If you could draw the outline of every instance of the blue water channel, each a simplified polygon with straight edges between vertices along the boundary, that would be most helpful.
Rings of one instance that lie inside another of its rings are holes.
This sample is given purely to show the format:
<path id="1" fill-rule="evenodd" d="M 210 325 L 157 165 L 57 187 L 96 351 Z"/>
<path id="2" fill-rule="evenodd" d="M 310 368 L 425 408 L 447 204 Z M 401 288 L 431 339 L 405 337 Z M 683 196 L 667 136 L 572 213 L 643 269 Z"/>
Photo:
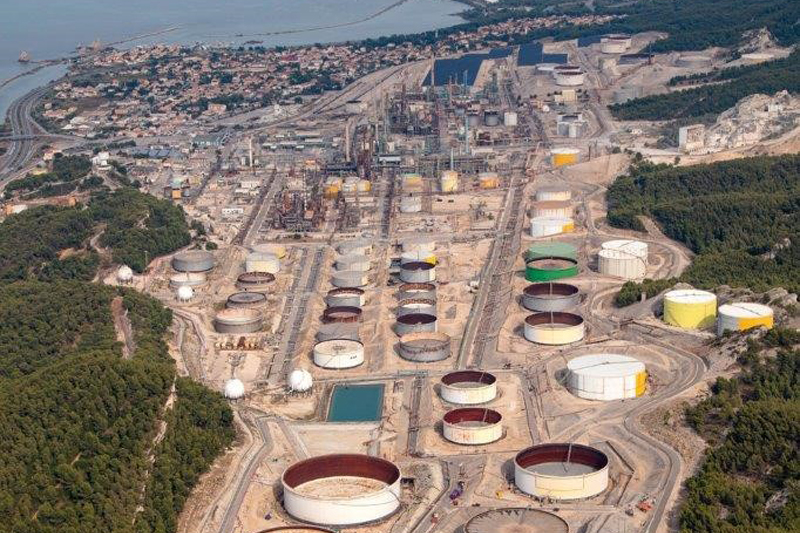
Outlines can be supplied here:
<path id="1" fill-rule="evenodd" d="M 384 392 L 384 384 L 371 384 L 367 385 L 335 385 L 332 395 L 327 418 L 327 422 L 363 422 L 380 420 L 382 412 Z"/>

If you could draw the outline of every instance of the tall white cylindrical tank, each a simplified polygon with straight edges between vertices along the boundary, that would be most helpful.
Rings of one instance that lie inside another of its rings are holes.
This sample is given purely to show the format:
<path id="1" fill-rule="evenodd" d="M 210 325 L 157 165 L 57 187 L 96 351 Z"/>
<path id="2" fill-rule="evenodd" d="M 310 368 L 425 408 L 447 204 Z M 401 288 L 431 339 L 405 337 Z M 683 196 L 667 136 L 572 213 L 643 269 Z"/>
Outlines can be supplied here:
<path id="1" fill-rule="evenodd" d="M 405 251 L 401 253 L 400 261 L 401 265 L 417 262 L 427 262 L 435 265 L 438 262 L 434 253 L 428 251 L 418 250 L 416 251 Z"/>
<path id="2" fill-rule="evenodd" d="M 530 232 L 532 237 L 538 238 L 572 232 L 575 228 L 574 219 L 567 217 L 533 217 L 530 223 Z"/>
<path id="3" fill-rule="evenodd" d="M 341 288 L 358 288 L 367 285 L 368 281 L 368 277 L 366 273 L 359 271 L 337 271 L 332 274 L 331 282 L 333 286 Z"/>
<path id="4" fill-rule="evenodd" d="M 537 189 L 535 196 L 536 201 L 540 202 L 547 201 L 570 201 L 572 198 L 571 189 L 566 186 L 549 186 Z"/>
<path id="5" fill-rule="evenodd" d="M 629 36 L 614 35 L 610 35 L 602 38 L 600 45 L 601 52 L 607 54 L 620 54 L 625 53 L 631 44 L 631 40 Z"/>
<path id="6" fill-rule="evenodd" d="M 717 331 L 718 335 L 722 335 L 727 331 L 743 331 L 757 327 L 764 327 L 770 330 L 774 325 L 774 312 L 769 306 L 757 303 L 743 302 L 733 302 L 720 306 L 718 310 Z"/>
<path id="7" fill-rule="evenodd" d="M 688 329 L 699 329 L 713 325 L 716 318 L 716 311 L 717 299 L 715 294 L 705 291 L 693 289 L 670 290 L 664 297 L 663 316 L 665 323 L 675 326 Z"/>
<path id="8" fill-rule="evenodd" d="M 645 277 L 648 260 L 647 244 L 636 241 L 620 241 L 605 242 L 598 254 L 598 269 L 601 274 L 618 277 L 625 279 L 640 279 Z"/>
<path id="9" fill-rule="evenodd" d="M 245 262 L 245 272 L 264 272 L 272 274 L 278 273 L 280 270 L 280 261 L 278 256 L 270 253 L 256 252 L 252 252 L 247 255 Z"/>
<path id="10" fill-rule="evenodd" d="M 295 518 L 310 523 L 333 526 L 350 526 L 374 522 L 393 514 L 400 506 L 400 472 L 397 466 L 386 460 L 365 455 L 351 454 L 333 454 L 310 458 L 290 466 L 281 477 L 285 510 Z"/>
<path id="11" fill-rule="evenodd" d="M 422 196 L 401 196 L 399 204 L 399 209 L 401 213 L 419 213 L 422 209 Z"/>
<path id="12" fill-rule="evenodd" d="M 609 461 L 607 456 L 601 451 L 591 447 L 573 443 L 552 443 L 533 446 L 518 453 L 514 461 L 515 468 L 514 472 L 515 484 L 523 493 L 539 498 L 547 498 L 555 500 L 576 500 L 590 498 L 604 492 L 608 486 L 609 476 Z"/>
<path id="13" fill-rule="evenodd" d="M 571 218 L 573 209 L 570 201 L 541 201 L 532 203 L 532 218 L 548 217 L 551 218 Z"/>
<path id="14" fill-rule="evenodd" d="M 567 365 L 567 388 L 574 395 L 584 399 L 593 400 L 610 401 L 640 397 L 645 391 L 647 374 L 644 363 L 630 357 L 617 354 L 602 353 L 582 356 L 569 361 Z"/>
<path id="15" fill-rule="evenodd" d="M 504 114 L 504 125 L 507 127 L 514 127 L 518 125 L 518 116 L 516 112 L 510 111 L 506 111 Z"/>
<path id="16" fill-rule="evenodd" d="M 407 283 L 423 283 L 435 281 L 436 275 L 435 266 L 428 262 L 423 261 L 419 262 L 409 262 L 401 265 L 401 268 L 399 276 L 401 280 Z"/>
<path id="17" fill-rule="evenodd" d="M 371 263 L 369 257 L 365 255 L 349 254 L 350 255 L 340 256 L 336 258 L 334 266 L 336 270 L 341 271 L 349 271 L 347 270 L 366 272 L 371 269 Z"/>
<path id="18" fill-rule="evenodd" d="M 468 445 L 485 445 L 499 440 L 503 435 L 502 415 L 495 410 L 483 408 L 468 407 L 451 410 L 444 415 L 442 423 L 443 436 L 449 441 L 459 444 Z"/>
<path id="19" fill-rule="evenodd" d="M 457 191 L 458 187 L 459 177 L 458 172 L 451 170 L 447 170 L 442 172 L 440 179 L 440 188 L 441 192 L 446 193 L 451 193 Z"/>
<path id="20" fill-rule="evenodd" d="M 336 339 L 317 343 L 313 349 L 313 359 L 315 364 L 320 367 L 328 369 L 341 369 L 352 368 L 363 364 L 364 360 L 364 347 L 361 342 L 347 339 Z"/>
<path id="21" fill-rule="evenodd" d="M 584 72 L 564 71 L 555 71 L 555 79 L 556 85 L 568 87 L 581 86 L 584 82 Z"/>
<path id="22" fill-rule="evenodd" d="M 497 395 L 497 380 L 495 376 L 487 372 L 467 370 L 451 372 L 441 378 L 439 392 L 442 399 L 447 402 L 460 405 L 476 405 L 486 403 L 495 399 Z"/>
<path id="23" fill-rule="evenodd" d="M 172 266 L 176 271 L 183 272 L 205 272 L 214 268 L 214 257 L 212 253 L 204 250 L 189 250 L 187 251 L 179 252 L 174 255 L 172 259 Z"/>

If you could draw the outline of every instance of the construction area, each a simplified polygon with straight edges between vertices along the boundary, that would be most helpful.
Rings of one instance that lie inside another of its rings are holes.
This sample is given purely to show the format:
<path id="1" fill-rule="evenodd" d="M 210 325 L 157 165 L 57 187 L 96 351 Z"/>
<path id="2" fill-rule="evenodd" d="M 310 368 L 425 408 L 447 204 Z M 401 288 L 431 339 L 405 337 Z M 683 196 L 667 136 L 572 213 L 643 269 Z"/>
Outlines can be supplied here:
<path id="1" fill-rule="evenodd" d="M 643 415 L 697 396 L 714 371 L 707 359 L 718 316 L 721 330 L 773 324 L 770 308 L 721 306 L 705 292 L 684 289 L 619 310 L 611 300 L 625 281 L 678 276 L 690 263 L 691 254 L 648 222 L 648 233 L 623 232 L 606 224 L 605 189 L 631 162 L 622 149 L 639 147 L 643 139 L 612 119 L 605 105 L 661 89 L 672 76 L 708 70 L 714 59 L 641 53 L 656 36 L 645 34 L 493 50 L 477 57 L 438 58 L 377 72 L 290 115 L 238 132 L 221 147 L 216 164 L 201 178 L 152 183 L 208 228 L 215 250 L 185 250 L 156 261 L 141 277 L 119 269 L 116 282 L 132 284 L 165 302 L 175 314 L 173 352 L 182 372 L 224 393 L 232 402 L 241 436 L 235 445 L 200 482 L 181 517 L 180 532 L 248 533 L 297 524 L 380 533 L 539 531 L 666 531 L 675 520 L 672 511 L 682 481 L 697 464 L 698 446 L 678 446 L 654 435 Z M 781 94 L 775 100 L 741 103 L 766 108 L 758 134 L 747 138 L 736 133 L 736 110 L 715 128 L 681 133 L 694 157 L 787 133 L 774 114 L 798 111 L 797 99 Z M 666 158 L 684 152 L 676 145 L 655 155 Z"/>

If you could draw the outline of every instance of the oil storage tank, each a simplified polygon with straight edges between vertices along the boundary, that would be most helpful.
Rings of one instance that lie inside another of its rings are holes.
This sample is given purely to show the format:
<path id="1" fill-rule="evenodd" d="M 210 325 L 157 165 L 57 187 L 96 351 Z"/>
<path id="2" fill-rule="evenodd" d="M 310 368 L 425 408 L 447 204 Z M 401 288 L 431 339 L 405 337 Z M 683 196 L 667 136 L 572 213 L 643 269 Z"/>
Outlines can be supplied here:
<path id="1" fill-rule="evenodd" d="M 533 217 L 530 222 L 530 232 L 532 237 L 539 238 L 573 232 L 575 228 L 575 224 L 573 219 L 568 217 Z"/>
<path id="2" fill-rule="evenodd" d="M 473 517 L 463 527 L 464 533 L 571 533 L 568 523 L 557 515 L 537 509 L 517 507 L 515 508 L 501 508 L 488 510 Z"/>
<path id="3" fill-rule="evenodd" d="M 633 240 L 615 240 L 603 243 L 598 255 L 598 269 L 601 274 L 613 276 L 631 280 L 645 277 L 648 260 L 648 247 L 646 243 Z"/>
<path id="4" fill-rule="evenodd" d="M 711 326 L 715 323 L 717 299 L 715 294 L 706 291 L 691 289 L 670 290 L 664 297 L 663 317 L 666 324 L 688 329 L 699 329 Z"/>
<path id="5" fill-rule="evenodd" d="M 574 395 L 581 398 L 591 400 L 611 401 L 640 397 L 645 391 L 647 375 L 644 363 L 639 361 L 634 358 L 617 354 L 601 353 L 584 355 L 571 360 L 567 363 L 567 388 Z"/>
<path id="6" fill-rule="evenodd" d="M 631 40 L 630 36 L 624 35 L 609 35 L 602 38 L 600 45 L 601 52 L 605 54 L 624 54 L 631 45 Z"/>
<path id="7" fill-rule="evenodd" d="M 447 334 L 435 332 L 419 332 L 403 335 L 400 337 L 397 350 L 400 356 L 407 360 L 418 362 L 432 362 L 439 361 L 449 358 L 451 351 L 451 337 Z"/>
<path id="8" fill-rule="evenodd" d="M 566 257 L 540 257 L 526 261 L 525 280 L 533 282 L 541 282 L 552 281 L 578 275 L 578 263 L 576 259 Z"/>
<path id="9" fill-rule="evenodd" d="M 561 71 L 556 69 L 554 72 L 554 76 L 556 85 L 564 87 L 573 87 L 583 85 L 585 76 L 582 71 L 574 71 L 570 70 L 566 71 Z"/>
<path id="10" fill-rule="evenodd" d="M 572 198 L 571 189 L 566 186 L 553 185 L 539 188 L 535 194 L 535 201 L 570 201 Z"/>
<path id="11" fill-rule="evenodd" d="M 577 148 L 563 147 L 551 149 L 553 167 L 560 167 L 577 163 L 578 161 L 580 151 Z"/>
<path id="12" fill-rule="evenodd" d="M 262 329 L 263 321 L 260 313 L 256 310 L 247 308 L 237 309 L 226 308 L 218 312 L 215 317 L 213 323 L 215 329 L 218 333 L 235 334 L 245 334 L 258 332 Z"/>
<path id="13" fill-rule="evenodd" d="M 368 282 L 368 277 L 366 273 L 361 271 L 347 270 L 349 271 L 338 271 L 333 273 L 331 280 L 332 286 L 340 288 L 358 288 L 366 286 Z"/>
<path id="14" fill-rule="evenodd" d="M 277 255 L 261 252 L 252 252 L 247 255 L 245 262 L 245 272 L 265 272 L 275 274 L 280 271 L 280 261 Z"/>
<path id="15" fill-rule="evenodd" d="M 432 283 L 404 283 L 398 288 L 397 299 L 400 301 L 411 299 L 436 299 L 436 285 Z"/>
<path id="16" fill-rule="evenodd" d="M 364 290 L 356 288 L 339 288 L 328 291 L 325 300 L 327 306 L 332 307 L 344 306 L 355 307 L 362 307 L 365 303 L 365 294 Z"/>
<path id="17" fill-rule="evenodd" d="M 380 458 L 356 454 L 333 454 L 314 457 L 292 464 L 281 477 L 285 510 L 292 516 L 306 522 L 330 526 L 350 526 L 378 521 L 394 513 L 400 506 L 400 470 L 395 464 Z"/>
<path id="18" fill-rule="evenodd" d="M 214 268 L 214 257 L 212 253 L 204 250 L 189 250 L 175 254 L 172 259 L 172 266 L 174 270 L 181 272 L 207 272 Z"/>
<path id="19" fill-rule="evenodd" d="M 521 301 L 523 307 L 531 311 L 537 312 L 564 311 L 576 307 L 580 302 L 581 298 L 579 288 L 573 285 L 561 283 L 545 282 L 547 283 L 537 283 L 529 285 L 524 289 Z"/>
<path id="20" fill-rule="evenodd" d="M 334 323 L 321 324 L 316 334 L 316 340 L 319 342 L 344 339 L 347 340 L 360 341 L 359 328 L 358 323 L 348 323 L 334 322 Z"/>
<path id="21" fill-rule="evenodd" d="M 334 266 L 337 271 L 357 271 L 366 272 L 371 269 L 371 263 L 369 257 L 365 255 L 355 254 L 350 254 L 337 257 L 335 261 Z"/>
<path id="22" fill-rule="evenodd" d="M 170 277 L 169 283 L 170 287 L 176 289 L 183 286 L 186 286 L 194 288 L 201 286 L 206 283 L 207 279 L 205 273 L 199 272 L 181 272 Z"/>
<path id="23" fill-rule="evenodd" d="M 397 317 L 396 329 L 396 333 L 401 336 L 411 333 L 424 332 L 435 332 L 437 329 L 437 318 L 435 314 L 419 313 L 412 313 Z"/>
<path id="24" fill-rule="evenodd" d="M 733 302 L 719 307 L 718 311 L 717 328 L 718 335 L 722 335 L 727 331 L 744 331 L 752 328 L 761 327 L 772 329 L 774 322 L 774 312 L 769 306 L 757 303 L 743 302 Z"/>
<path id="25" fill-rule="evenodd" d="M 265 294 L 257 292 L 238 292 L 229 296 L 226 301 L 226 307 L 231 308 L 259 308 L 264 306 L 267 302 L 267 298 Z"/>
<path id="26" fill-rule="evenodd" d="M 544 217 L 557 218 L 571 218 L 573 209 L 570 201 L 542 201 L 540 202 L 534 202 L 532 206 L 532 218 Z"/>
<path id="27" fill-rule="evenodd" d="M 443 193 L 452 193 L 457 191 L 458 187 L 459 176 L 458 172 L 451 170 L 443 171 L 440 177 L 440 191 Z"/>
<path id="28" fill-rule="evenodd" d="M 426 283 L 435 281 L 436 277 L 434 264 L 424 261 L 415 261 L 401 264 L 400 275 L 399 274 L 401 280 L 407 283 Z"/>
<path id="29" fill-rule="evenodd" d="M 414 299 L 409 299 L 400 301 L 397 308 L 396 313 L 398 317 L 410 314 L 436 314 L 436 300 L 430 299 L 420 299 L 416 298 Z"/>
<path id="30" fill-rule="evenodd" d="M 557 257 L 567 258 L 577 260 L 578 250 L 576 246 L 572 244 L 563 242 L 545 242 L 533 244 L 529 246 L 526 252 L 526 260 L 531 260 L 540 258 Z"/>
<path id="31" fill-rule="evenodd" d="M 447 412 L 443 418 L 443 435 L 448 441 L 465 445 L 483 445 L 492 443 L 502 438 L 503 434 L 502 415 L 497 411 L 485 408 L 468 407 L 455 409 Z"/>
<path id="32" fill-rule="evenodd" d="M 263 272 L 245 272 L 237 277 L 236 286 L 238 288 L 245 291 L 261 291 L 266 290 L 269 285 L 275 281 L 275 277 L 274 274 Z"/>
<path id="33" fill-rule="evenodd" d="M 414 250 L 410 251 L 404 251 L 401 253 L 400 260 L 401 265 L 413 262 L 427 262 L 435 265 L 437 261 L 436 255 L 430 251 L 422 250 Z"/>
<path id="34" fill-rule="evenodd" d="M 564 312 L 539 312 L 527 316 L 524 322 L 523 335 L 528 341 L 545 345 L 565 345 L 581 341 L 585 334 L 585 324 L 583 319 L 580 315 Z"/>
<path id="35" fill-rule="evenodd" d="M 371 253 L 372 249 L 372 243 L 366 239 L 354 239 L 339 243 L 336 247 L 337 252 L 341 255 L 349 255 L 353 254 L 360 255 L 367 255 Z"/>
<path id="36" fill-rule="evenodd" d="M 605 453 L 592 447 L 573 443 L 554 443 L 533 446 L 518 453 L 514 460 L 515 485 L 523 492 L 535 497 L 557 500 L 574 500 L 590 498 L 604 492 L 608 486 L 609 474 L 609 460 Z"/>
<path id="37" fill-rule="evenodd" d="M 364 345 L 358 341 L 347 339 L 335 339 L 318 342 L 313 349 L 313 360 L 316 365 L 322 368 L 329 369 L 343 369 L 356 367 L 363 364 L 365 355 L 364 350 Z"/>
<path id="38" fill-rule="evenodd" d="M 474 405 L 486 403 L 495 399 L 497 395 L 497 379 L 492 373 L 470 370 L 450 372 L 442 377 L 440 382 L 439 393 L 442 399 L 447 402 L 460 405 Z"/>

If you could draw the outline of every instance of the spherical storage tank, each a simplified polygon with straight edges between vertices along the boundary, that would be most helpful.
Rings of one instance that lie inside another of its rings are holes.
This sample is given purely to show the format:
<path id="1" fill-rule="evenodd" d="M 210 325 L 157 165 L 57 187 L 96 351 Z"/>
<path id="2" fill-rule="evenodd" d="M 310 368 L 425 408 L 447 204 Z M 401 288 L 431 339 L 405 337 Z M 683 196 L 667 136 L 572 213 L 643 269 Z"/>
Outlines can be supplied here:
<path id="1" fill-rule="evenodd" d="M 245 393 L 244 385 L 241 380 L 234 378 L 226 381 L 224 386 L 223 393 L 224 397 L 228 399 L 239 399 L 243 397 Z"/>
<path id="2" fill-rule="evenodd" d="M 664 295 L 663 320 L 668 324 L 682 328 L 693 329 L 705 328 L 715 323 L 717 298 L 714 294 L 706 291 L 691 289 L 686 290 L 673 290 Z"/>
<path id="3" fill-rule="evenodd" d="M 555 148 L 551 149 L 552 158 L 552 162 L 555 167 L 570 165 L 577 163 L 580 151 L 575 148 L 564 147 L 560 148 Z"/>
<path id="4" fill-rule="evenodd" d="M 528 341 L 545 345 L 564 345 L 579 342 L 585 336 L 585 324 L 583 318 L 577 314 L 562 312 L 539 312 L 527 316 L 524 322 L 523 335 Z"/>
<path id="5" fill-rule="evenodd" d="M 647 374 L 644 364 L 634 358 L 622 355 L 605 354 L 590 354 L 570 360 L 567 365 L 567 388 L 573 394 L 583 399 L 609 401 L 640 397 L 645 391 Z"/>
<path id="6" fill-rule="evenodd" d="M 133 278 L 133 272 L 131 268 L 126 265 L 121 265 L 117 271 L 117 281 L 121 283 L 130 283 Z"/>
<path id="7" fill-rule="evenodd" d="M 424 261 L 419 261 L 415 262 L 409 262 L 401 265 L 399 278 L 406 283 L 426 283 L 435 281 L 436 277 L 434 264 Z"/>
<path id="8" fill-rule="evenodd" d="M 565 186 L 549 186 L 537 189 L 535 196 L 536 201 L 570 201 L 572 198 L 571 189 Z"/>
<path id="9" fill-rule="evenodd" d="M 245 272 L 264 272 L 272 274 L 278 273 L 280 270 L 280 261 L 277 255 L 260 252 L 252 252 L 247 255 L 245 262 Z"/>
<path id="10" fill-rule="evenodd" d="M 192 299 L 194 295 L 194 290 L 189 286 L 180 286 L 176 291 L 176 296 L 177 300 L 182 302 L 186 302 Z"/>
<path id="11" fill-rule="evenodd" d="M 588 446 L 571 443 L 553 443 L 533 446 L 518 453 L 514 460 L 515 472 L 515 484 L 521 491 L 534 497 L 558 500 L 573 500 L 590 498 L 603 492 L 608 486 L 609 459 L 602 451 Z"/>
<path id="12" fill-rule="evenodd" d="M 565 257 L 554 257 L 542 257 L 531 259 L 526 261 L 525 279 L 532 282 L 539 282 L 552 281 L 578 275 L 578 263 L 576 259 Z"/>
<path id="13" fill-rule="evenodd" d="M 451 337 L 445 333 L 431 332 L 418 332 L 403 335 L 400 337 L 397 350 L 400 356 L 407 360 L 418 362 L 431 362 L 444 360 L 450 356 L 450 351 Z"/>
<path id="14" fill-rule="evenodd" d="M 341 369 L 352 368 L 361 365 L 364 361 L 364 347 L 361 342 L 347 339 L 332 339 L 334 340 L 323 341 L 316 344 L 313 349 L 313 360 L 316 365 L 322 368 L 331 369 Z"/>
<path id="15" fill-rule="evenodd" d="M 172 266 L 174 270 L 181 272 L 206 272 L 214 268 L 214 257 L 211 252 L 200 250 L 190 250 L 178 253 L 172 258 Z"/>
<path id="16" fill-rule="evenodd" d="M 577 306 L 580 302 L 580 292 L 577 286 L 568 284 L 547 282 L 545 283 L 537 283 L 529 285 L 524 289 L 521 302 L 526 309 L 537 312 L 564 311 Z"/>
<path id="17" fill-rule="evenodd" d="M 446 193 L 451 193 L 456 191 L 458 187 L 458 183 L 459 177 L 458 172 L 451 170 L 447 170 L 442 172 L 440 179 L 440 188 L 441 192 Z"/>
<path id="18" fill-rule="evenodd" d="M 313 384 L 313 380 L 311 375 L 306 369 L 295 369 L 289 374 L 288 381 L 289 388 L 293 391 L 298 392 L 305 392 L 311 389 Z"/>
<path id="19" fill-rule="evenodd" d="M 527 508 L 499 508 L 483 512 L 470 519 L 463 527 L 464 533 L 569 533 L 570 529 L 568 523 L 556 515 L 542 510 Z"/>
<path id="20" fill-rule="evenodd" d="M 503 437 L 502 415 L 495 410 L 483 408 L 468 407 L 451 410 L 443 416 L 443 435 L 447 440 L 458 444 L 469 445 L 479 445 L 488 444 L 496 441 Z"/>
<path id="21" fill-rule="evenodd" d="M 733 302 L 728 304 L 720 306 L 718 310 L 717 329 L 718 335 L 723 335 L 727 331 L 743 331 L 757 327 L 764 327 L 768 329 L 772 328 L 774 324 L 774 312 L 769 306 L 755 303 L 743 302 Z"/>
<path id="22" fill-rule="evenodd" d="M 263 325 L 263 320 L 259 312 L 253 309 L 231 309 L 227 308 L 218 312 L 215 317 L 213 322 L 214 328 L 218 333 L 235 334 L 239 334 L 254 333 L 260 331 Z"/>
<path id="23" fill-rule="evenodd" d="M 474 405 L 486 403 L 495 399 L 497 395 L 497 380 L 495 376 L 487 372 L 467 370 L 451 372 L 441 378 L 439 394 L 444 401 L 454 404 L 463 405 Z"/>
<path id="24" fill-rule="evenodd" d="M 311 458 L 294 464 L 285 471 L 281 479 L 283 490 L 284 507 L 290 515 L 305 522 L 333 526 L 349 526 L 377 521 L 394 513 L 400 506 L 400 470 L 392 463 L 380 458 L 357 454 L 330 454 Z"/>
<path id="25" fill-rule="evenodd" d="M 598 254 L 598 268 L 600 273 L 625 279 L 639 279 L 645 277 L 648 260 L 648 247 L 646 243 L 632 240 L 615 240 L 604 243 Z"/>
<path id="26" fill-rule="evenodd" d="M 551 236 L 574 231 L 575 227 L 574 220 L 568 217 L 535 217 L 531 219 L 530 231 L 532 237 L 537 238 Z"/>
<path id="27" fill-rule="evenodd" d="M 532 218 L 542 217 L 565 218 L 571 217 L 572 213 L 572 204 L 568 201 L 542 201 L 532 203 Z"/>

